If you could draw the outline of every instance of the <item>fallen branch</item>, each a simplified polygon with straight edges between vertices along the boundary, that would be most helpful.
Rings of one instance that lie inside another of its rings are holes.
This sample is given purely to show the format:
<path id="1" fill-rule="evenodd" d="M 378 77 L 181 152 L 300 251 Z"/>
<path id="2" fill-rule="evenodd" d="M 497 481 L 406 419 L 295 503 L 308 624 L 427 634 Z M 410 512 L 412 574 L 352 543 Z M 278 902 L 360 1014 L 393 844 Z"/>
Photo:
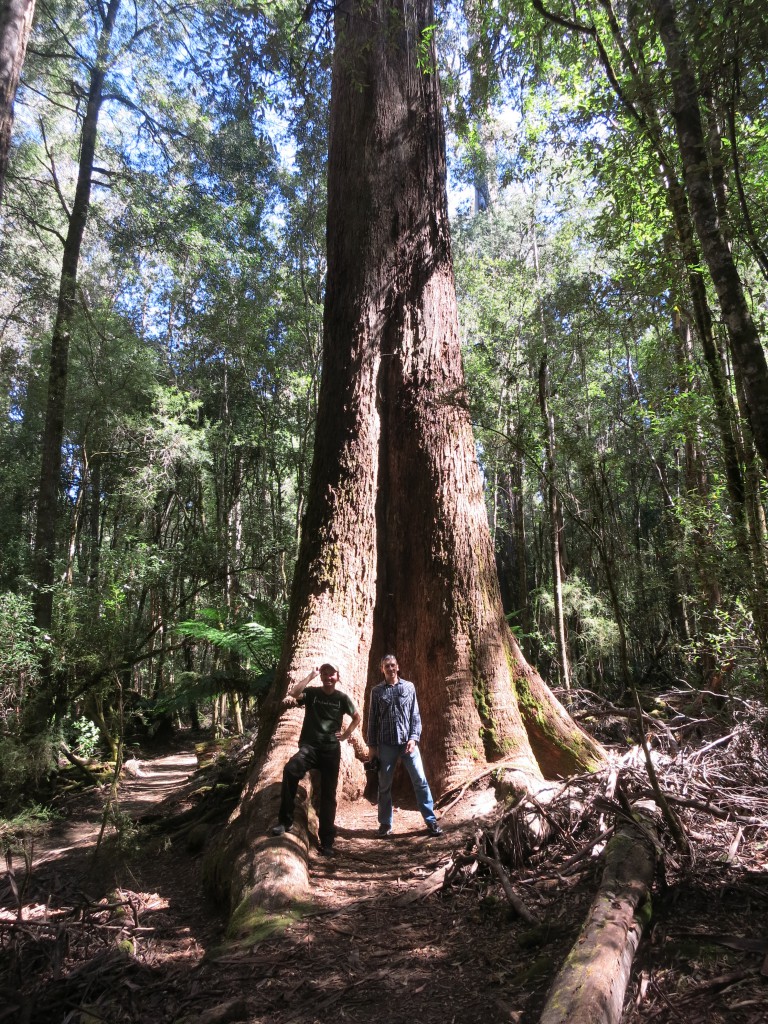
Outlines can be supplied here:
<path id="1" fill-rule="evenodd" d="M 71 751 L 65 743 L 61 742 L 59 747 L 60 751 L 69 762 L 83 774 L 87 781 L 100 791 L 103 789 L 103 784 L 99 778 L 91 771 L 86 762 L 81 759 Z"/>
<path id="2" fill-rule="evenodd" d="M 643 713 L 636 687 L 632 686 L 632 691 L 637 715 L 638 727 L 648 775 L 656 802 L 670 831 L 678 849 L 684 856 L 690 856 L 690 847 L 681 821 L 667 801 L 659 783 L 656 770 L 643 726 Z"/>
<path id="3" fill-rule="evenodd" d="M 670 1009 L 676 1014 L 679 1014 L 679 1005 L 691 1002 L 704 993 L 716 991 L 721 992 L 746 980 L 759 976 L 758 969 L 749 968 L 736 971 L 697 983 L 687 990 L 685 994 L 677 998 L 674 1003 L 665 997 L 666 1006 L 662 1007 L 651 1014 L 649 1020 Z"/>
<path id="4" fill-rule="evenodd" d="M 611 826 L 594 837 L 586 843 L 572 856 L 565 861 L 559 868 L 557 873 L 561 876 L 567 874 L 569 870 L 582 860 L 591 855 L 595 847 L 608 841 L 613 835 L 615 831 L 615 826 Z"/>
<path id="5" fill-rule="evenodd" d="M 454 860 L 450 859 L 447 863 L 416 883 L 402 896 L 395 901 L 395 906 L 404 906 L 430 895 L 442 888 L 445 882 L 446 874 L 454 867 Z"/>
<path id="6" fill-rule="evenodd" d="M 116 925 L 90 921 L 74 921 L 46 922 L 26 919 L 22 921 L 6 921 L 0 920 L 0 931 L 6 931 L 10 932 L 34 929 L 56 933 L 60 933 L 70 930 L 91 931 L 95 932 L 100 930 L 124 932 L 133 934 L 154 933 L 157 928 L 148 926 L 137 926 L 129 923 Z"/>
<path id="7" fill-rule="evenodd" d="M 474 856 L 477 861 L 488 866 L 493 870 L 500 882 L 508 900 L 519 916 L 529 924 L 537 924 L 538 920 L 528 909 L 524 902 L 515 893 L 505 869 L 499 860 L 477 852 Z"/>
<path id="8" fill-rule="evenodd" d="M 691 754 L 689 760 L 694 762 L 710 750 L 727 742 L 734 738 L 737 734 L 736 729 L 734 731 L 709 743 L 695 751 Z"/>
<path id="9" fill-rule="evenodd" d="M 768 821 L 763 818 L 752 817 L 746 818 L 727 808 L 722 808 L 716 805 L 701 801 L 677 796 L 666 791 L 665 795 L 666 800 L 679 806 L 691 808 L 734 823 L 740 825 L 768 828 Z M 655 795 L 649 791 L 645 791 L 644 795 Z"/>
<path id="10" fill-rule="evenodd" d="M 457 803 L 461 800 L 468 788 L 485 777 L 495 772 L 506 765 L 515 762 L 520 756 L 516 754 L 495 762 L 481 772 L 470 778 L 464 782 L 444 792 L 435 802 L 435 807 L 442 808 L 444 801 L 454 793 L 458 792 L 456 798 L 441 811 L 443 816 Z"/>

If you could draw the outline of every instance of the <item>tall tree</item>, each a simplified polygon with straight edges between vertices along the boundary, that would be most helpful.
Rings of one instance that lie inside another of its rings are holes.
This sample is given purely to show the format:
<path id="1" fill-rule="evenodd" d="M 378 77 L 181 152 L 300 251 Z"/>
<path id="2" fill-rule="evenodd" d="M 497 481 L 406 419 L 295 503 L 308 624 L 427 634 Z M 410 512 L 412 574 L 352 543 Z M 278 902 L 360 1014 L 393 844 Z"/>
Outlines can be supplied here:
<path id="1" fill-rule="evenodd" d="M 0 0 L 0 204 L 2 201 L 3 191 L 9 156 L 15 98 L 35 11 L 35 0 Z"/>
<path id="2" fill-rule="evenodd" d="M 312 477 L 288 623 L 288 640 L 278 675 L 278 691 L 265 727 L 266 749 L 254 765 L 223 847 L 212 860 L 235 908 L 235 921 L 245 925 L 255 904 L 283 904 L 307 883 L 305 859 L 263 836 L 275 807 L 276 781 L 297 738 L 300 714 L 281 700 L 288 687 L 326 656 L 339 663 L 344 686 L 360 706 L 382 652 L 396 650 L 404 669 L 416 680 L 425 724 L 423 755 L 428 774 L 438 790 L 503 757 L 521 787 L 537 787 L 545 774 L 598 763 L 602 750 L 576 727 L 520 653 L 503 615 L 464 385 L 448 224 L 442 112 L 433 43 L 433 14 L 430 0 L 415 3 L 348 0 L 336 7 L 328 188 L 328 274 L 325 306 L 323 366 Z"/>
<path id="3" fill-rule="evenodd" d="M 692 218 L 718 299 L 730 340 L 734 362 L 742 378 L 749 421 L 756 447 L 768 472 L 768 362 L 722 222 L 722 211 L 718 211 L 711 158 L 707 150 L 701 112 L 701 94 L 672 0 L 655 0 L 653 12 L 666 55 L 674 101 L 673 114 L 680 155 Z"/>
<path id="4" fill-rule="evenodd" d="M 91 68 L 85 116 L 83 120 L 77 182 L 64 243 L 57 309 L 52 335 L 49 360 L 47 405 L 43 438 L 35 547 L 37 592 L 36 599 L 36 620 L 38 627 L 48 630 L 51 625 L 53 601 L 52 590 L 56 544 L 57 499 L 59 494 L 67 384 L 70 332 L 76 309 L 77 282 L 81 251 L 89 210 L 100 111 L 103 103 L 103 90 L 111 41 L 121 0 L 111 0 L 107 8 L 99 8 L 101 23 L 96 50 L 96 58 Z"/>

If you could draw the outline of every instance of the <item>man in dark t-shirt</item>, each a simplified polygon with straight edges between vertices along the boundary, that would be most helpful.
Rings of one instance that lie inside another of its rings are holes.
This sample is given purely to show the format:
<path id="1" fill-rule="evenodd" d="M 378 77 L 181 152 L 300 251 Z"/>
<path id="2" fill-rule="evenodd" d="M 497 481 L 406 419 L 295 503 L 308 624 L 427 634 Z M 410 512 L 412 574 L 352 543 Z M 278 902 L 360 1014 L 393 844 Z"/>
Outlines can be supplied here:
<path id="1" fill-rule="evenodd" d="M 361 717 L 350 697 L 336 688 L 339 678 L 338 668 L 327 661 L 288 691 L 306 711 L 299 741 L 299 749 L 284 767 L 278 823 L 272 830 L 273 835 L 280 836 L 292 828 L 294 806 L 299 783 L 308 770 L 316 768 L 320 773 L 319 843 L 321 854 L 332 855 L 335 836 L 336 795 L 341 753 L 340 742 L 348 739 L 360 722 Z M 319 674 L 323 685 L 308 687 L 308 683 Z M 351 721 L 347 729 L 341 729 L 345 714 L 350 716 Z"/>

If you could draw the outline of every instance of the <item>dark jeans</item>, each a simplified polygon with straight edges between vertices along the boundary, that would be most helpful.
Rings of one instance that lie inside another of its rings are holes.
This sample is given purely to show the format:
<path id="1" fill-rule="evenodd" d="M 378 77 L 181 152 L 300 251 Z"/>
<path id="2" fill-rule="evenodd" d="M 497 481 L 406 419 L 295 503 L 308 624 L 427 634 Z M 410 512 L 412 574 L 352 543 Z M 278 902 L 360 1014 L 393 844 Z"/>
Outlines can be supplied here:
<path id="1" fill-rule="evenodd" d="M 330 748 L 302 745 L 294 756 L 286 763 L 283 774 L 279 820 L 287 829 L 292 825 L 295 801 L 299 782 L 310 769 L 318 769 L 320 773 L 319 840 L 321 846 L 331 846 L 335 838 L 336 793 L 339 773 L 341 749 L 339 745 Z"/>

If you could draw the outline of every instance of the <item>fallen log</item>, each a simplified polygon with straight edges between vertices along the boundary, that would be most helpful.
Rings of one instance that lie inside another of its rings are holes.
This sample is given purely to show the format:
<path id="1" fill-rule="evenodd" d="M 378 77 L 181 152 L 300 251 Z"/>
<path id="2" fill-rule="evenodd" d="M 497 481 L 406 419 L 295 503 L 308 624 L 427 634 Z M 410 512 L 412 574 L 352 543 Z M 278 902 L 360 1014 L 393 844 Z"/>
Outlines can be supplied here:
<path id="1" fill-rule="evenodd" d="M 619 1024 L 633 959 L 648 919 L 649 895 L 654 876 L 656 860 L 656 809 L 654 803 L 642 801 L 632 806 L 635 820 L 620 826 L 606 847 L 604 872 L 599 890 L 576 942 L 552 985 L 539 1024 Z"/>

